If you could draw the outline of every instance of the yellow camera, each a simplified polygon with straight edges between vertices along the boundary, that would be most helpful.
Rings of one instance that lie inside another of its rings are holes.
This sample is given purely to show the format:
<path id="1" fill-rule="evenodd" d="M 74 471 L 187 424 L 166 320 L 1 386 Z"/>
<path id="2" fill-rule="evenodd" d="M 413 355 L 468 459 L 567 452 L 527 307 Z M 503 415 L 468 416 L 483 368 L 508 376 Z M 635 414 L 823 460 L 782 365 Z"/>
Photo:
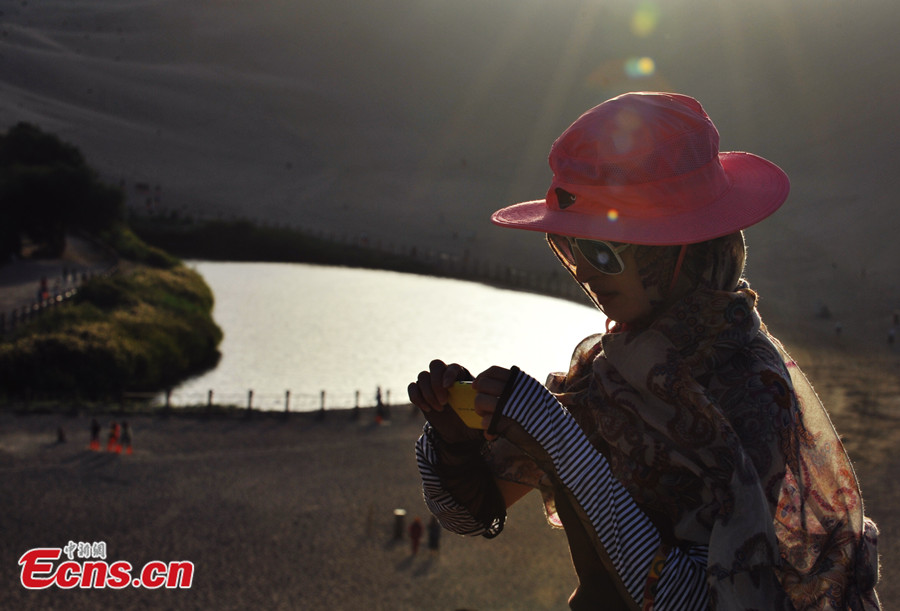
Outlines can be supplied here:
<path id="1" fill-rule="evenodd" d="M 482 417 L 475 412 L 475 405 L 474 403 L 477 392 L 472 386 L 472 382 L 466 381 L 464 382 L 456 382 L 453 386 L 448 389 L 450 397 L 449 404 L 467 427 L 475 429 L 484 429 L 482 422 Z"/>

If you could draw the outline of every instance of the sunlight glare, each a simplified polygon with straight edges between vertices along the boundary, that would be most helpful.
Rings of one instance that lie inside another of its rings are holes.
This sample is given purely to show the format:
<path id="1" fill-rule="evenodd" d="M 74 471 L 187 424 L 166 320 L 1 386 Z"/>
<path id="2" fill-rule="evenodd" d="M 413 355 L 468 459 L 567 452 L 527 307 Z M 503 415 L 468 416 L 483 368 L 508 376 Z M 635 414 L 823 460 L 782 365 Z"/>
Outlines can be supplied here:
<path id="1" fill-rule="evenodd" d="M 625 73 L 630 78 L 640 78 L 652 76 L 656 70 L 655 61 L 649 57 L 633 57 L 626 60 L 625 65 Z"/>
<path id="2" fill-rule="evenodd" d="M 656 3 L 650 1 L 640 2 L 632 17 L 631 26 L 632 33 L 639 37 L 648 37 L 654 32 L 658 24 L 660 16 L 660 10 Z"/>

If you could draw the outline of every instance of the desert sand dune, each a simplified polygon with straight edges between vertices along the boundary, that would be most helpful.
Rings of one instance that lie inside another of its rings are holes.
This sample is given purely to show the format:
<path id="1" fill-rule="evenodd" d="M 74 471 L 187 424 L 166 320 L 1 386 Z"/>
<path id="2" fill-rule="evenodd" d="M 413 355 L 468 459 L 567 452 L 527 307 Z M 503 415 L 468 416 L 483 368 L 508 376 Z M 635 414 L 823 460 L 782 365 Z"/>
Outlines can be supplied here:
<path id="1" fill-rule="evenodd" d="M 894 34 L 900 11 L 893 2 L 717 2 L 694 0 L 662 3 L 530 2 L 384 2 L 227 2 L 151 0 L 124 2 L 83 1 L 64 3 L 21 3 L 4 10 L 0 111 L 7 124 L 30 120 L 76 143 L 110 180 L 161 186 L 161 206 L 216 216 L 242 215 L 330 231 L 367 232 L 388 242 L 459 251 L 464 247 L 453 233 L 475 237 L 468 247 L 495 261 L 512 257 L 523 266 L 540 269 L 553 265 L 539 241 L 489 226 L 489 211 L 513 201 L 541 197 L 549 177 L 545 159 L 552 139 L 585 109 L 624 90 L 673 89 L 700 98 L 723 134 L 722 150 L 749 150 L 773 159 L 793 177 L 791 200 L 774 218 L 750 231 L 752 279 L 776 308 L 804 318 L 822 301 L 848 322 L 860 308 L 859 322 L 873 336 L 883 333 L 883 317 L 900 299 L 892 276 L 900 251 L 894 236 L 900 225 L 893 199 L 897 178 L 890 168 L 900 142 Z M 629 79 L 626 59 L 651 57 L 655 71 Z"/>

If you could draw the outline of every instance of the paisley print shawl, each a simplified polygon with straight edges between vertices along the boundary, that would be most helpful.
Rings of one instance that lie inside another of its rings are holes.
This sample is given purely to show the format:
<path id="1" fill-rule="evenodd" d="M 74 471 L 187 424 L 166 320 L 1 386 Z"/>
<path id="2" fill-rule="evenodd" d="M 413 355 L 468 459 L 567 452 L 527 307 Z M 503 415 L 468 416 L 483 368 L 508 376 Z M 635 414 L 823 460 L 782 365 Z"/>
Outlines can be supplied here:
<path id="1" fill-rule="evenodd" d="M 570 412 L 595 447 L 606 456 L 615 475 L 666 538 L 676 543 L 707 545 L 710 604 L 713 609 L 880 610 L 875 588 L 878 570 L 876 526 L 866 518 L 855 472 L 825 410 L 801 370 L 764 326 L 756 309 L 757 295 L 741 277 L 746 251 L 741 232 L 688 247 L 680 276 L 675 273 L 676 248 L 636 246 L 635 255 L 644 288 L 655 308 L 651 316 L 628 329 L 617 324 L 611 333 L 588 336 L 575 350 L 568 373 L 550 375 L 546 386 Z M 494 465 L 499 477 L 533 485 L 542 491 L 549 522 L 558 525 L 553 488 L 531 461 L 509 447 Z M 587 284 L 581 286 L 596 302 Z"/>
<path id="2" fill-rule="evenodd" d="M 802 372 L 763 326 L 756 310 L 756 294 L 745 285 L 735 292 L 700 289 L 686 296 L 643 329 L 589 337 L 577 348 L 568 374 L 552 376 L 548 385 L 609 460 L 614 474 L 646 512 L 670 524 L 676 541 L 709 545 L 708 578 L 713 609 L 879 609 L 874 587 L 877 576 L 874 524 L 865 518 L 855 473 L 826 412 Z M 554 510 L 548 495 L 548 513 Z"/>

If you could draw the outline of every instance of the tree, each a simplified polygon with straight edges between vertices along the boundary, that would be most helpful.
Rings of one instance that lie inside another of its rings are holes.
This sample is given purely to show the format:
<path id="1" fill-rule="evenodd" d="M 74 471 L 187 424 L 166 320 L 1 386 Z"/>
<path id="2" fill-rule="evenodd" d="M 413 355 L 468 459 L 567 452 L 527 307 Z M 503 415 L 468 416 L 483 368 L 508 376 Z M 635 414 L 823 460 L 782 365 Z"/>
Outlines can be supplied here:
<path id="1" fill-rule="evenodd" d="M 68 230 L 78 228 L 93 232 L 102 231 L 121 219 L 124 206 L 124 196 L 121 190 L 107 185 L 100 181 L 96 172 L 87 165 L 81 152 L 75 147 L 31 124 L 19 123 L 0 137 L 0 219 L 0 261 L 12 255 L 20 255 L 24 236 L 41 245 L 49 256 L 59 256 L 65 248 L 65 237 Z"/>

